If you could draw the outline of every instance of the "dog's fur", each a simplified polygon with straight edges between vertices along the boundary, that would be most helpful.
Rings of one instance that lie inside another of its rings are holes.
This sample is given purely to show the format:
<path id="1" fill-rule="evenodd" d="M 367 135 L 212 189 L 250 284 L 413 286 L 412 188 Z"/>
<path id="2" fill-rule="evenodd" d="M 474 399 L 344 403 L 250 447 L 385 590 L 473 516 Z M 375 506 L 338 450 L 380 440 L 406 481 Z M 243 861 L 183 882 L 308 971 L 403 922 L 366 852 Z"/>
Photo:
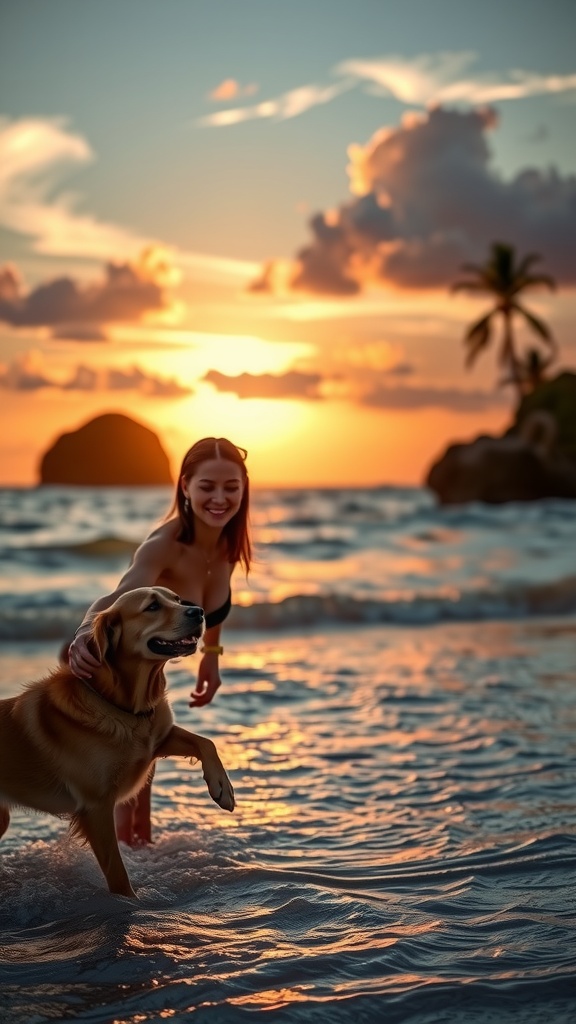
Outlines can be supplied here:
<path id="1" fill-rule="evenodd" d="M 161 587 L 135 589 L 120 596 L 110 608 L 94 616 L 91 642 L 102 663 L 88 683 L 75 676 L 69 666 L 61 665 L 46 678 L 27 685 L 19 696 L 0 701 L 0 837 L 5 833 L 10 820 L 9 807 L 20 806 L 71 818 L 71 831 L 89 843 L 112 892 L 130 897 L 135 896 L 117 845 L 113 807 L 134 797 L 145 784 L 157 757 L 182 756 L 200 760 L 210 795 L 224 810 L 234 810 L 234 792 L 213 742 L 173 724 L 172 713 L 165 696 L 164 663 L 171 658 L 193 653 L 205 629 L 202 608 L 181 601 L 172 591 Z"/>

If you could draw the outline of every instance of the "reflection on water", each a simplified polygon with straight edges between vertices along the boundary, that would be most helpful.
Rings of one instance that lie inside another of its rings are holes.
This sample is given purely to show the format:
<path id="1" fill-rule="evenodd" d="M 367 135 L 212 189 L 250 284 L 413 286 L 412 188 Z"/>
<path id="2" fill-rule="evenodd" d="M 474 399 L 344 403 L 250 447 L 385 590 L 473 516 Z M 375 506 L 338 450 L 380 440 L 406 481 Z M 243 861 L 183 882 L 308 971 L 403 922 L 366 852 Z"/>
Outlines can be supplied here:
<path id="1" fill-rule="evenodd" d="M 136 904 L 108 895 L 91 853 L 68 842 L 62 821 L 17 813 L 0 849 L 4 917 L 0 974 L 11 1021 L 27 1024 L 65 1018 L 97 1022 L 187 1019 L 232 1024 L 265 1014 L 280 1022 L 381 1020 L 423 1024 L 545 1021 L 566 1024 L 573 1016 L 574 861 L 576 826 L 573 775 L 576 747 L 574 623 L 447 625 L 417 629 L 374 628 L 277 637 L 251 634 L 227 642 L 224 686 L 214 704 L 198 711 L 187 706 L 196 668 L 191 658 L 170 665 L 169 684 L 176 720 L 215 739 L 232 778 L 238 802 L 234 815 L 224 814 L 209 798 L 198 766 L 170 758 L 158 763 L 153 796 L 154 846 L 122 851 L 140 898 Z M 1 661 L 4 693 L 16 688 L 25 658 L 6 651 Z M 48 652 L 30 651 L 26 671 L 37 670 Z"/>

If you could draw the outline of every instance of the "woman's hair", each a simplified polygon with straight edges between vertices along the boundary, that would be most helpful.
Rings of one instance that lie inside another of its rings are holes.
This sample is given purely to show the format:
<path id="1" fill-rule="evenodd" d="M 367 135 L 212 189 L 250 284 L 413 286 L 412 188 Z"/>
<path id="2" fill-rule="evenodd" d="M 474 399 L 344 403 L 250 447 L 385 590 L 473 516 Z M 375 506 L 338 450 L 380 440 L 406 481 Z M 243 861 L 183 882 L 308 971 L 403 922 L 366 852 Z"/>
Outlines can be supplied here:
<path id="1" fill-rule="evenodd" d="M 233 462 L 240 468 L 244 486 L 240 507 L 233 517 L 223 528 L 223 535 L 226 541 L 229 561 L 234 564 L 240 562 L 248 574 L 252 556 L 252 549 L 249 528 L 249 479 L 246 467 L 247 451 L 224 438 L 209 437 L 199 440 L 187 452 L 183 458 L 178 477 L 174 499 L 164 521 L 175 515 L 179 519 L 181 528 L 178 540 L 190 544 L 194 542 L 195 536 L 193 515 L 185 510 L 185 498 L 181 484 L 182 478 L 189 479 L 194 475 L 201 464 L 209 460 L 221 458 Z"/>

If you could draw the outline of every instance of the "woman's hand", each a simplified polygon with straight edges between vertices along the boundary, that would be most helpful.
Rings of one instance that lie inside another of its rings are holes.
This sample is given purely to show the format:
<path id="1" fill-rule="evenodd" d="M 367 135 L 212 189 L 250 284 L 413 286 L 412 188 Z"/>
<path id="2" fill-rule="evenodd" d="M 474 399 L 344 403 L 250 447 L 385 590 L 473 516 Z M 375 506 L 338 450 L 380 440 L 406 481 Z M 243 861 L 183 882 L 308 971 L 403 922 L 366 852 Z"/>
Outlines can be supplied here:
<path id="1" fill-rule="evenodd" d="M 81 679 L 90 679 L 94 671 L 100 666 L 100 662 L 88 648 L 88 632 L 80 632 L 75 637 L 68 649 L 68 658 L 69 664 L 74 674 Z"/>
<path id="2" fill-rule="evenodd" d="M 191 694 L 190 707 L 198 707 L 210 703 L 221 685 L 221 681 L 218 660 L 218 655 L 209 652 L 202 657 L 199 667 L 196 688 Z"/>

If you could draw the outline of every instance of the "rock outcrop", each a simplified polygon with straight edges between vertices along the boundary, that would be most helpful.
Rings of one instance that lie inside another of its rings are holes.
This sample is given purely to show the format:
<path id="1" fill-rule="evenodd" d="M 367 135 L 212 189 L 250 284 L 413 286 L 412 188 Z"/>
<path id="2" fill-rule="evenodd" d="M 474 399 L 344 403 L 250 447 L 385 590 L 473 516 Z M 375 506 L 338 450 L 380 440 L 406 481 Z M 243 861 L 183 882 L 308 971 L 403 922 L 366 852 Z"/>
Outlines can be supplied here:
<path id="1" fill-rule="evenodd" d="M 517 432 L 521 430 L 526 419 L 534 413 L 541 410 L 552 415 L 556 423 L 557 430 L 555 444 L 557 450 L 568 458 L 576 462 L 576 372 L 564 371 L 554 378 L 543 382 L 530 394 L 523 398 L 517 411 L 511 432 Z"/>
<path id="2" fill-rule="evenodd" d="M 434 462 L 426 477 L 425 483 L 437 496 L 441 504 L 458 504 L 476 501 L 496 504 L 512 501 L 528 501 L 546 498 L 576 498 L 576 373 L 563 373 L 553 380 L 545 382 L 521 402 L 513 423 L 503 436 L 482 436 L 469 443 L 451 444 L 439 459 Z"/>
<path id="3" fill-rule="evenodd" d="M 39 468 L 40 484 L 47 484 L 95 486 L 146 486 L 172 484 L 172 476 L 168 457 L 155 433 L 147 427 L 122 414 L 108 413 L 96 417 L 77 429 L 61 435 L 42 457 Z"/>

